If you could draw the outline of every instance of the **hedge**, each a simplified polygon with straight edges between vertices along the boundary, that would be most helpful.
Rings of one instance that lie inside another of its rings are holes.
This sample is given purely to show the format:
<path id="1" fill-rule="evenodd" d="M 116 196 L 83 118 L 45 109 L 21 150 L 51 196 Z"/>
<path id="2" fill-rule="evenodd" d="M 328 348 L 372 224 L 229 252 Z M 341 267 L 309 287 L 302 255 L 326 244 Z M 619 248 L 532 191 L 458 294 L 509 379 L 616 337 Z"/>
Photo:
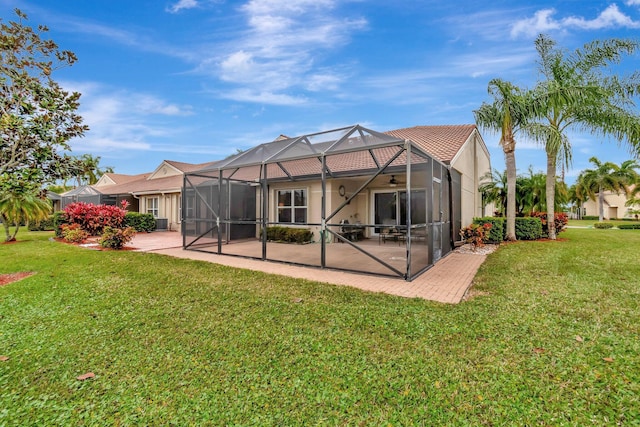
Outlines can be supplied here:
<path id="1" fill-rule="evenodd" d="M 540 218 L 530 217 L 516 217 L 515 222 L 516 239 L 521 240 L 536 240 L 544 237 L 542 222 Z"/>
<path id="2" fill-rule="evenodd" d="M 503 241 L 506 234 L 506 219 L 502 217 L 484 217 L 480 218 L 474 218 L 472 223 L 479 225 L 483 225 L 486 223 L 493 225 L 489 231 L 488 242 L 495 243 L 499 243 Z"/>
<path id="3" fill-rule="evenodd" d="M 28 226 L 29 231 L 51 231 L 55 230 L 54 215 L 49 215 L 46 219 L 41 221 L 37 223 L 29 223 L 29 228 Z"/>
<path id="4" fill-rule="evenodd" d="M 541 219 L 536 217 L 515 217 L 516 238 L 519 240 L 536 240 L 546 236 L 545 235 Z M 489 232 L 489 237 L 488 241 L 492 243 L 501 243 L 506 237 L 506 218 L 502 217 L 484 217 L 480 218 L 474 218 L 473 223 L 478 225 L 482 225 L 486 223 L 489 223 L 493 226 Z"/>
<path id="5" fill-rule="evenodd" d="M 582 220 L 599 220 L 599 216 L 594 216 L 586 215 L 581 217 Z"/>
<path id="6" fill-rule="evenodd" d="M 608 229 L 613 228 L 613 224 L 612 223 L 604 222 L 598 222 L 600 223 L 596 223 L 592 226 L 597 229 Z"/>
<path id="7" fill-rule="evenodd" d="M 139 232 L 150 232 L 155 230 L 156 226 L 156 222 L 153 214 L 148 213 L 126 212 L 124 220 L 124 226 L 129 227 L 135 228 L 134 229 Z"/>
<path id="8" fill-rule="evenodd" d="M 634 224 L 622 224 L 618 225 L 618 228 L 621 229 L 640 229 L 640 223 L 636 223 Z"/>
<path id="9" fill-rule="evenodd" d="M 312 241 L 313 237 L 313 233 L 308 229 L 277 226 L 267 227 L 267 240 L 272 241 L 290 243 L 307 243 Z"/>

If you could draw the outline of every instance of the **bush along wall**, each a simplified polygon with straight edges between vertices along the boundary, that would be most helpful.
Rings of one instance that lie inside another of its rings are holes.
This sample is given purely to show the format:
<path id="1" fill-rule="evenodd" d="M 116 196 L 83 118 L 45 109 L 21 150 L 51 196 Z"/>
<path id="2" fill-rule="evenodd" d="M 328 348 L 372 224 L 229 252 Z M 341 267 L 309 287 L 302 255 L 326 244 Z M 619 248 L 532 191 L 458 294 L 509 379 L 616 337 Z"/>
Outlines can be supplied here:
<path id="1" fill-rule="evenodd" d="M 150 232 L 155 230 L 156 226 L 156 222 L 153 214 L 145 213 L 131 212 L 127 212 L 125 216 L 124 221 L 125 226 L 134 228 L 137 232 Z"/>
<path id="2" fill-rule="evenodd" d="M 474 218 L 473 224 L 482 225 L 489 223 L 492 227 L 490 228 L 487 242 L 494 243 L 499 243 L 503 241 L 506 234 L 506 219 L 501 217 L 484 217 L 480 218 Z"/>
<path id="3" fill-rule="evenodd" d="M 277 226 L 267 227 L 267 240 L 276 242 L 295 243 L 308 243 L 312 241 L 313 237 L 313 233 L 308 229 Z"/>

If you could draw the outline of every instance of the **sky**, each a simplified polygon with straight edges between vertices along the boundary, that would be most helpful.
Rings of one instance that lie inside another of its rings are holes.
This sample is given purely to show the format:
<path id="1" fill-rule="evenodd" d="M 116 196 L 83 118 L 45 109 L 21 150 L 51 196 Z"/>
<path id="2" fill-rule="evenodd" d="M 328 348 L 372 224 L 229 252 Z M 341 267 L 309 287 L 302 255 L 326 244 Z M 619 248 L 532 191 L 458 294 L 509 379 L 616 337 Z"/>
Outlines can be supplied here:
<path id="1" fill-rule="evenodd" d="M 13 10 L 17 7 L 28 15 L 30 26 L 47 25 L 50 39 L 79 57 L 76 65 L 54 71 L 53 76 L 65 89 L 82 93 L 79 112 L 90 129 L 83 138 L 71 140 L 72 154 L 101 156 L 101 166 L 112 166 L 116 173 L 133 174 L 153 171 L 164 159 L 196 164 L 216 160 L 284 135 L 294 136 L 358 124 L 378 132 L 420 125 L 474 124 L 473 111 L 490 98 L 486 89 L 491 78 L 501 78 L 523 87 L 532 87 L 539 77 L 534 41 L 539 32 L 549 35 L 561 47 L 571 51 L 599 38 L 636 38 L 640 33 L 640 0 L 488 1 L 466 0 L 127 0 L 94 1 L 0 0 L 0 17 L 4 22 L 16 19 Z M 631 158 L 629 150 L 622 144 L 575 131 L 569 135 L 573 150 L 573 166 L 565 172 L 570 184 L 581 170 L 592 167 L 589 157 L 620 163 Z M 544 150 L 528 140 L 517 140 L 516 160 L 519 173 L 546 171 Z M 504 170 L 504 157 L 497 134 L 481 131 L 495 169 Z M 640 69 L 640 56 L 626 57 L 615 71 L 627 74 Z"/>

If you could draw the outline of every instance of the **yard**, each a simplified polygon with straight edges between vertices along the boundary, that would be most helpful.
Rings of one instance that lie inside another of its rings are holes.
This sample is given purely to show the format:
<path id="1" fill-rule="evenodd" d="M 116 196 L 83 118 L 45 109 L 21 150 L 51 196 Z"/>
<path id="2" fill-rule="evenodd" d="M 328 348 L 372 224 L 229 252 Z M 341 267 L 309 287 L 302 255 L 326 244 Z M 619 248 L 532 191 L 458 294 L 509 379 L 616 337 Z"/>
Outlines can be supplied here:
<path id="1" fill-rule="evenodd" d="M 558 241 L 506 244 L 489 257 L 477 275 L 471 299 L 458 305 L 445 305 L 422 300 L 402 298 L 146 253 L 93 251 L 50 241 L 48 233 L 19 233 L 20 243 L 0 245 L 0 273 L 35 272 L 34 276 L 0 287 L 0 425 L 443 425 L 447 424 L 486 425 L 632 425 L 640 420 L 640 292 L 640 230 L 569 229 Z M 96 377 L 83 380 L 76 379 L 90 371 Z"/>

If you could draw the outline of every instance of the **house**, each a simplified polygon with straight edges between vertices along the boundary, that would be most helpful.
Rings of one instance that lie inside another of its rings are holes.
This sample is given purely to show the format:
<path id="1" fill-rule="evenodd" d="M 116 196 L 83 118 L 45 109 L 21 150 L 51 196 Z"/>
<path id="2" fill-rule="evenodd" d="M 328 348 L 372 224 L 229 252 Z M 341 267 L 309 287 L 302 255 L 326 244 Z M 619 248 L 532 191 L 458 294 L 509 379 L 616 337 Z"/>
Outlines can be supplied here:
<path id="1" fill-rule="evenodd" d="M 259 145 L 231 158 L 185 174 L 183 225 L 185 249 L 344 270 L 403 277 L 412 280 L 450 252 L 460 240 L 459 229 L 482 214 L 481 196 L 478 191 L 481 177 L 491 170 L 489 151 L 475 125 L 422 126 L 380 132 L 355 126 L 289 138 L 282 136 L 272 142 Z M 274 226 L 303 228 L 312 232 L 314 244 L 288 245 L 267 240 L 268 229 Z"/>
<path id="2" fill-rule="evenodd" d="M 635 213 L 640 209 L 640 205 L 630 206 L 626 206 L 628 198 L 624 192 L 618 193 L 608 191 L 604 191 L 604 219 L 611 219 L 634 218 Z M 589 199 L 583 203 L 582 208 L 581 217 L 588 216 L 600 216 L 598 197 L 597 193 L 594 200 Z"/>
<path id="3" fill-rule="evenodd" d="M 71 202 L 83 201 L 88 203 L 118 205 L 124 200 L 128 201 L 130 211 L 153 214 L 156 219 L 156 229 L 180 231 L 181 217 L 181 195 L 184 173 L 203 168 L 215 163 L 192 164 L 168 160 L 164 160 L 154 171 L 135 175 L 105 173 L 95 185 L 78 187 L 63 194 L 62 209 Z"/>

